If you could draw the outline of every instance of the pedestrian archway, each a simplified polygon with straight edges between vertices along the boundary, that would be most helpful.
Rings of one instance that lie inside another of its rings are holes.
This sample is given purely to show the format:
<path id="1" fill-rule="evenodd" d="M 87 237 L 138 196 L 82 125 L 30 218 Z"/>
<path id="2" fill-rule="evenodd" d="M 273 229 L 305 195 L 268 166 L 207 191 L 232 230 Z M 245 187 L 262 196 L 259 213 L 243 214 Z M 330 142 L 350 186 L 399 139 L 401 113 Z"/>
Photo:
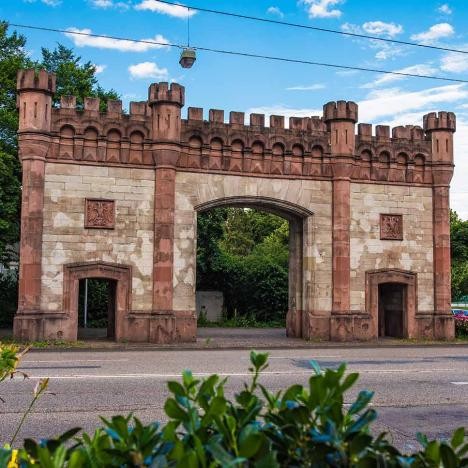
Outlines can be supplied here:
<path id="1" fill-rule="evenodd" d="M 415 319 L 415 312 L 417 309 L 417 275 L 413 272 L 394 269 L 385 269 L 372 271 L 366 273 L 366 308 L 371 317 L 374 338 L 383 337 L 410 338 L 414 337 L 416 332 L 414 325 Z"/>
<path id="2" fill-rule="evenodd" d="M 80 322 L 80 287 L 84 288 L 86 279 L 105 281 L 107 285 L 106 291 L 103 293 L 108 297 L 104 298 L 107 311 L 106 323 L 107 338 L 114 339 L 118 341 L 124 338 L 125 334 L 125 320 L 126 316 L 130 310 L 131 298 L 131 267 L 124 265 L 120 265 L 103 262 L 85 262 L 65 265 L 64 270 L 64 309 L 67 313 L 70 326 L 76 340 L 78 336 L 78 329 Z"/>
<path id="3" fill-rule="evenodd" d="M 101 339 L 105 338 L 111 340 L 115 339 L 116 291 L 118 281 L 100 278 L 86 278 L 80 280 L 79 285 L 78 318 L 78 339 Z"/>

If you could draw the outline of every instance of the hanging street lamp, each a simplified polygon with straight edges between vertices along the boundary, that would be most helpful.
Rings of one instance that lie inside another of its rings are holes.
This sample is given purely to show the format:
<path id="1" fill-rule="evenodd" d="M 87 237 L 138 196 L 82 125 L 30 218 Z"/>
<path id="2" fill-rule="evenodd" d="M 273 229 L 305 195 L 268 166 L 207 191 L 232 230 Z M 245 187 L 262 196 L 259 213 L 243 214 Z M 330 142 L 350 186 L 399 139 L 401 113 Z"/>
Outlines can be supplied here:
<path id="1" fill-rule="evenodd" d="M 190 47 L 190 9 L 188 6 L 187 11 L 187 47 L 183 48 L 181 53 L 179 63 L 181 67 L 187 69 L 192 67 L 196 60 L 196 53 L 195 49 Z"/>
<path id="2" fill-rule="evenodd" d="M 188 47 L 183 49 L 181 53 L 179 62 L 182 67 L 185 68 L 191 68 L 195 62 L 196 60 L 196 53 L 195 49 Z"/>

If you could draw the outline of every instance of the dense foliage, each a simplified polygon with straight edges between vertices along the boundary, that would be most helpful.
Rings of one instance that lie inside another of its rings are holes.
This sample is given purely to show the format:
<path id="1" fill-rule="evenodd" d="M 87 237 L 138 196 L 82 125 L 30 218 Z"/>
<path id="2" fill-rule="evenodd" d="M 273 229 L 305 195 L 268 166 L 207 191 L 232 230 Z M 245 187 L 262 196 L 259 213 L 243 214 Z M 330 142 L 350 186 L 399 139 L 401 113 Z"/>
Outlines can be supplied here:
<path id="1" fill-rule="evenodd" d="M 88 279 L 87 312 L 87 328 L 106 328 L 108 324 L 108 312 L 109 298 L 111 293 L 110 289 L 111 285 L 109 281 L 100 279 Z M 83 328 L 84 324 L 85 280 L 80 281 L 78 311 L 78 326 Z"/>
<path id="2" fill-rule="evenodd" d="M 468 220 L 464 221 L 460 219 L 456 212 L 451 211 L 450 222 L 451 220 L 451 248 L 452 270 L 452 299 L 455 301 L 459 300 L 464 296 L 468 296 Z"/>
<path id="3" fill-rule="evenodd" d="M 198 215 L 197 287 L 200 290 L 221 290 L 224 295 L 227 318 L 244 317 L 254 321 L 283 322 L 288 304 L 288 250 L 289 228 L 287 221 L 275 215 L 249 209 L 229 208 L 217 208 Z"/>
<path id="4" fill-rule="evenodd" d="M 18 290 L 18 280 L 17 276 L 18 272 L 16 270 L 12 270 L 5 274 L 0 274 L 0 328 L 8 328 L 12 326 L 13 322 L 13 318 L 17 308 Z"/>
<path id="5" fill-rule="evenodd" d="M 36 66 L 56 74 L 56 91 L 54 95 L 54 104 L 59 104 L 61 96 L 68 95 L 76 96 L 78 109 L 83 107 L 84 97 L 99 97 L 101 110 L 102 111 L 106 110 L 107 100 L 118 99 L 118 94 L 113 90 L 105 91 L 98 83 L 96 76 L 96 66 L 88 61 L 82 64 L 82 58 L 76 55 L 73 50 L 62 45 L 58 44 L 54 50 L 50 50 L 46 48 L 42 48 L 42 61 Z"/>
<path id="6" fill-rule="evenodd" d="M 19 236 L 20 190 L 21 172 L 17 154 L 17 139 L 16 135 L 18 123 L 18 117 L 16 107 L 16 77 L 18 69 L 31 66 L 31 62 L 28 58 L 25 48 L 26 40 L 24 36 L 19 35 L 15 32 L 8 34 L 8 24 L 0 21 L 0 263 L 6 264 L 17 259 L 14 251 L 11 247 L 18 241 Z"/>
<path id="7" fill-rule="evenodd" d="M 109 420 L 102 418 L 103 426 L 92 435 L 84 434 L 76 437 L 80 429 L 73 429 L 54 439 L 37 441 L 26 439 L 23 446 L 15 450 L 8 445 L 0 450 L 0 466 L 6 466 L 13 458 L 15 466 L 38 466 L 50 468 L 111 467 L 178 467 L 182 468 L 211 467 L 418 467 L 468 467 L 468 442 L 464 428 L 457 429 L 449 441 L 429 441 L 424 435 L 417 435 L 422 447 L 420 451 L 407 455 L 400 453 L 389 441 L 385 433 L 374 437 L 369 430 L 377 415 L 376 410 L 369 407 L 373 393 L 363 389 L 349 406 L 344 404 L 346 392 L 356 383 L 359 374 L 346 372 L 345 365 L 323 371 L 312 361 L 314 371 L 306 386 L 297 384 L 274 394 L 258 382 L 261 372 L 267 368 L 267 355 L 251 352 L 252 378 L 232 400 L 225 395 L 226 380 L 216 375 L 200 380 L 194 377 L 190 371 L 184 371 L 181 382 L 173 381 L 167 383 L 171 394 L 163 406 L 169 421 L 163 425 L 156 423 L 144 425 L 135 417 L 114 416 Z M 3 374 L 15 371 L 16 362 L 11 350 L 4 347 L 0 352 L 0 365 L 7 369 Z"/>

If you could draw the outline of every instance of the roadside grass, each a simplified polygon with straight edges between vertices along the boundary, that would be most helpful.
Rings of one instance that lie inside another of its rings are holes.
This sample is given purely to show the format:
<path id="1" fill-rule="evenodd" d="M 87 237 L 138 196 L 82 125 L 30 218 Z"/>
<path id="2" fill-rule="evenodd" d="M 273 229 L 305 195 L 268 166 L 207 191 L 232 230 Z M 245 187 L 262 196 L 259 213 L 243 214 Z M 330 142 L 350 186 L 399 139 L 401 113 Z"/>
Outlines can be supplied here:
<path id="1" fill-rule="evenodd" d="M 0 338 L 0 344 L 9 344 L 18 346 L 21 350 L 26 348 L 33 349 L 57 349 L 80 348 L 87 347 L 87 343 L 83 341 L 49 340 L 25 341 L 17 340 L 11 336 L 8 336 Z"/>

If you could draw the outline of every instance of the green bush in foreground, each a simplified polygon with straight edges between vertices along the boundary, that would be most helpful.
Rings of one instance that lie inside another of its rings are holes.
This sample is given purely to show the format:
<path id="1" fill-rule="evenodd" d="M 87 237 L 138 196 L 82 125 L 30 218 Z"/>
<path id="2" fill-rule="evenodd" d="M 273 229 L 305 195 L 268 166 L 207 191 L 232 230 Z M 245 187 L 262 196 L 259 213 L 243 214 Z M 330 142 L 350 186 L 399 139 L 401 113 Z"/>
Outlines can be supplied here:
<path id="1" fill-rule="evenodd" d="M 272 394 L 258 382 L 260 374 L 267 366 L 267 355 L 251 352 L 252 378 L 232 400 L 225 396 L 225 380 L 216 375 L 201 380 L 194 378 L 190 371 L 184 371 L 181 382 L 172 381 L 167 384 L 172 395 L 166 402 L 164 407 L 169 420 L 165 425 L 153 424 L 145 425 L 132 416 L 115 416 L 110 420 L 102 419 L 104 425 L 91 436 L 86 434 L 76 437 L 80 429 L 73 429 L 56 439 L 37 442 L 27 439 L 17 452 L 5 447 L 0 453 L 0 466 L 37 466 L 54 468 L 67 467 L 263 467 L 459 467 L 468 466 L 468 444 L 463 427 L 457 430 L 450 441 L 428 441 L 424 435 L 417 436 L 423 448 L 412 455 L 403 455 L 388 442 L 385 433 L 373 438 L 368 427 L 376 418 L 376 411 L 368 407 L 374 393 L 362 390 L 350 407 L 344 405 L 344 393 L 352 387 L 358 378 L 356 373 L 345 374 L 345 364 L 336 370 L 328 369 L 322 371 L 315 363 L 311 362 L 314 372 L 306 386 L 293 385 L 285 391 Z"/>

